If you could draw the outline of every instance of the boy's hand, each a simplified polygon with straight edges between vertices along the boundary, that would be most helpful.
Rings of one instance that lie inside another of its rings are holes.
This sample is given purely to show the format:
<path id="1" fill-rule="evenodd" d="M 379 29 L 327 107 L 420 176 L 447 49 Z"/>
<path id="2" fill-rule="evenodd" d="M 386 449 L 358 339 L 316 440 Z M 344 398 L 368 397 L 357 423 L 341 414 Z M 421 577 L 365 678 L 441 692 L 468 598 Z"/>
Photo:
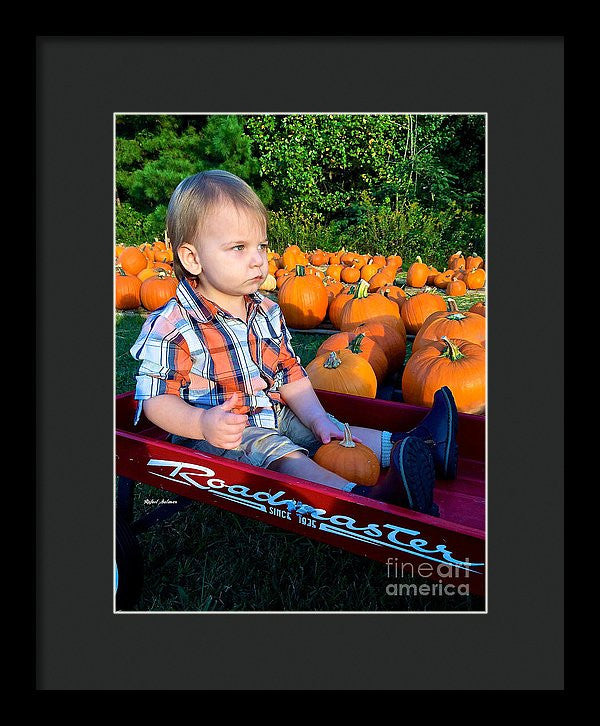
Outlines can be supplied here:
<path id="1" fill-rule="evenodd" d="M 241 442 L 243 432 L 248 422 L 248 415 L 233 412 L 236 408 L 238 410 L 242 403 L 240 394 L 236 392 L 226 401 L 220 405 L 203 411 L 202 424 L 203 438 L 215 447 L 227 449 L 237 448 Z"/>
<path id="2" fill-rule="evenodd" d="M 320 438 L 323 444 L 329 443 L 332 439 L 334 440 L 338 439 L 341 440 L 344 438 L 344 434 L 328 416 L 324 415 L 316 418 L 312 423 L 310 427 L 316 437 Z M 361 440 L 353 435 L 352 440 L 361 444 Z"/>

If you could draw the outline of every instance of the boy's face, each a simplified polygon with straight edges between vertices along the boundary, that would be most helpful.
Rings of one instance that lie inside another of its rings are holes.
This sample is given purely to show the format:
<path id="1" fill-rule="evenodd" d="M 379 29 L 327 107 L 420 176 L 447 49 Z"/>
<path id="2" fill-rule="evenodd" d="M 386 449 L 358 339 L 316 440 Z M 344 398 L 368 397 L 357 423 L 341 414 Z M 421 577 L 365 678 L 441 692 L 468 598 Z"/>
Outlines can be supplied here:
<path id="1" fill-rule="evenodd" d="M 206 219 L 202 231 L 197 234 L 193 244 L 182 245 L 180 258 L 185 267 L 193 274 L 199 274 L 199 290 L 210 298 L 236 298 L 256 292 L 266 277 L 268 270 L 266 230 L 258 217 L 245 210 L 236 208 L 230 203 L 225 203 L 214 210 Z"/>

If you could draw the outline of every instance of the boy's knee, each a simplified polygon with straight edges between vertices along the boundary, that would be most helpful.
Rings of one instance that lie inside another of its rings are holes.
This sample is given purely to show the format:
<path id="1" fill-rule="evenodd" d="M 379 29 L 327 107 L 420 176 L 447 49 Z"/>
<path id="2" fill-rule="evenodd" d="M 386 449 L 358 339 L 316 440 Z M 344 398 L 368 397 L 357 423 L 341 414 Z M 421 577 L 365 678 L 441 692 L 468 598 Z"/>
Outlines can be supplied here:
<path id="1" fill-rule="evenodd" d="M 267 468 L 277 471 L 285 471 L 286 467 L 292 466 L 295 462 L 304 460 L 309 457 L 304 452 L 297 450 L 282 455 L 268 464 Z"/>

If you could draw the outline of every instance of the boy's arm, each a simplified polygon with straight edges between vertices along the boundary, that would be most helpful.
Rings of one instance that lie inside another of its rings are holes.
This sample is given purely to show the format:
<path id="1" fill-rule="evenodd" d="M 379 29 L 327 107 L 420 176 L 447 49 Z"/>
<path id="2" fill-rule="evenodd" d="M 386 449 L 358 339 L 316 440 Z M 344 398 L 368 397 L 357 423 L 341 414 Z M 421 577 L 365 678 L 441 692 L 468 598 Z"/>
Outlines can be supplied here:
<path id="1" fill-rule="evenodd" d="M 242 434 L 248 422 L 248 416 L 235 413 L 231 410 L 240 404 L 240 394 L 236 392 L 222 404 L 208 409 L 203 409 L 195 407 L 174 394 L 164 394 L 152 397 L 143 401 L 143 409 L 146 416 L 151 422 L 163 429 L 175 435 L 193 439 L 202 439 L 219 448 L 229 449 L 236 448 L 241 442 Z"/>
<path id="2" fill-rule="evenodd" d="M 280 386 L 279 391 L 285 403 L 289 407 L 305 426 L 312 430 L 315 435 L 324 443 L 328 443 L 332 439 L 343 439 L 344 434 L 329 417 L 319 400 L 313 388 L 309 378 L 306 376 Z"/>
<path id="3" fill-rule="evenodd" d="M 170 433 L 187 438 L 198 439 L 204 439 L 202 420 L 205 410 L 191 405 L 178 396 L 168 393 L 158 395 L 143 401 L 143 412 L 150 422 Z"/>

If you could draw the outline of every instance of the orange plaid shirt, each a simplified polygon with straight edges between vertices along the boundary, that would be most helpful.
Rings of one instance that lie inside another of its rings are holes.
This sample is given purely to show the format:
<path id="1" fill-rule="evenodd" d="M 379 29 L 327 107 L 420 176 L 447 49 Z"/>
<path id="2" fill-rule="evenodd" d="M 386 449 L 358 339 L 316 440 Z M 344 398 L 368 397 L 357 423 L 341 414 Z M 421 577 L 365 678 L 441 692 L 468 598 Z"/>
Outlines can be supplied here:
<path id="1" fill-rule="evenodd" d="M 276 429 L 277 415 L 273 402 L 282 403 L 278 387 L 307 375 L 291 345 L 289 333 L 280 308 L 275 302 L 259 293 L 246 296 L 247 323 L 197 293 L 186 279 L 178 283 L 176 295 L 161 308 L 149 314 L 130 352 L 140 363 L 134 398 L 139 401 L 134 423 L 139 420 L 143 400 L 166 393 L 177 395 L 193 405 L 211 407 L 222 404 L 236 391 L 243 393 L 243 405 L 248 406 L 249 425 Z"/>

